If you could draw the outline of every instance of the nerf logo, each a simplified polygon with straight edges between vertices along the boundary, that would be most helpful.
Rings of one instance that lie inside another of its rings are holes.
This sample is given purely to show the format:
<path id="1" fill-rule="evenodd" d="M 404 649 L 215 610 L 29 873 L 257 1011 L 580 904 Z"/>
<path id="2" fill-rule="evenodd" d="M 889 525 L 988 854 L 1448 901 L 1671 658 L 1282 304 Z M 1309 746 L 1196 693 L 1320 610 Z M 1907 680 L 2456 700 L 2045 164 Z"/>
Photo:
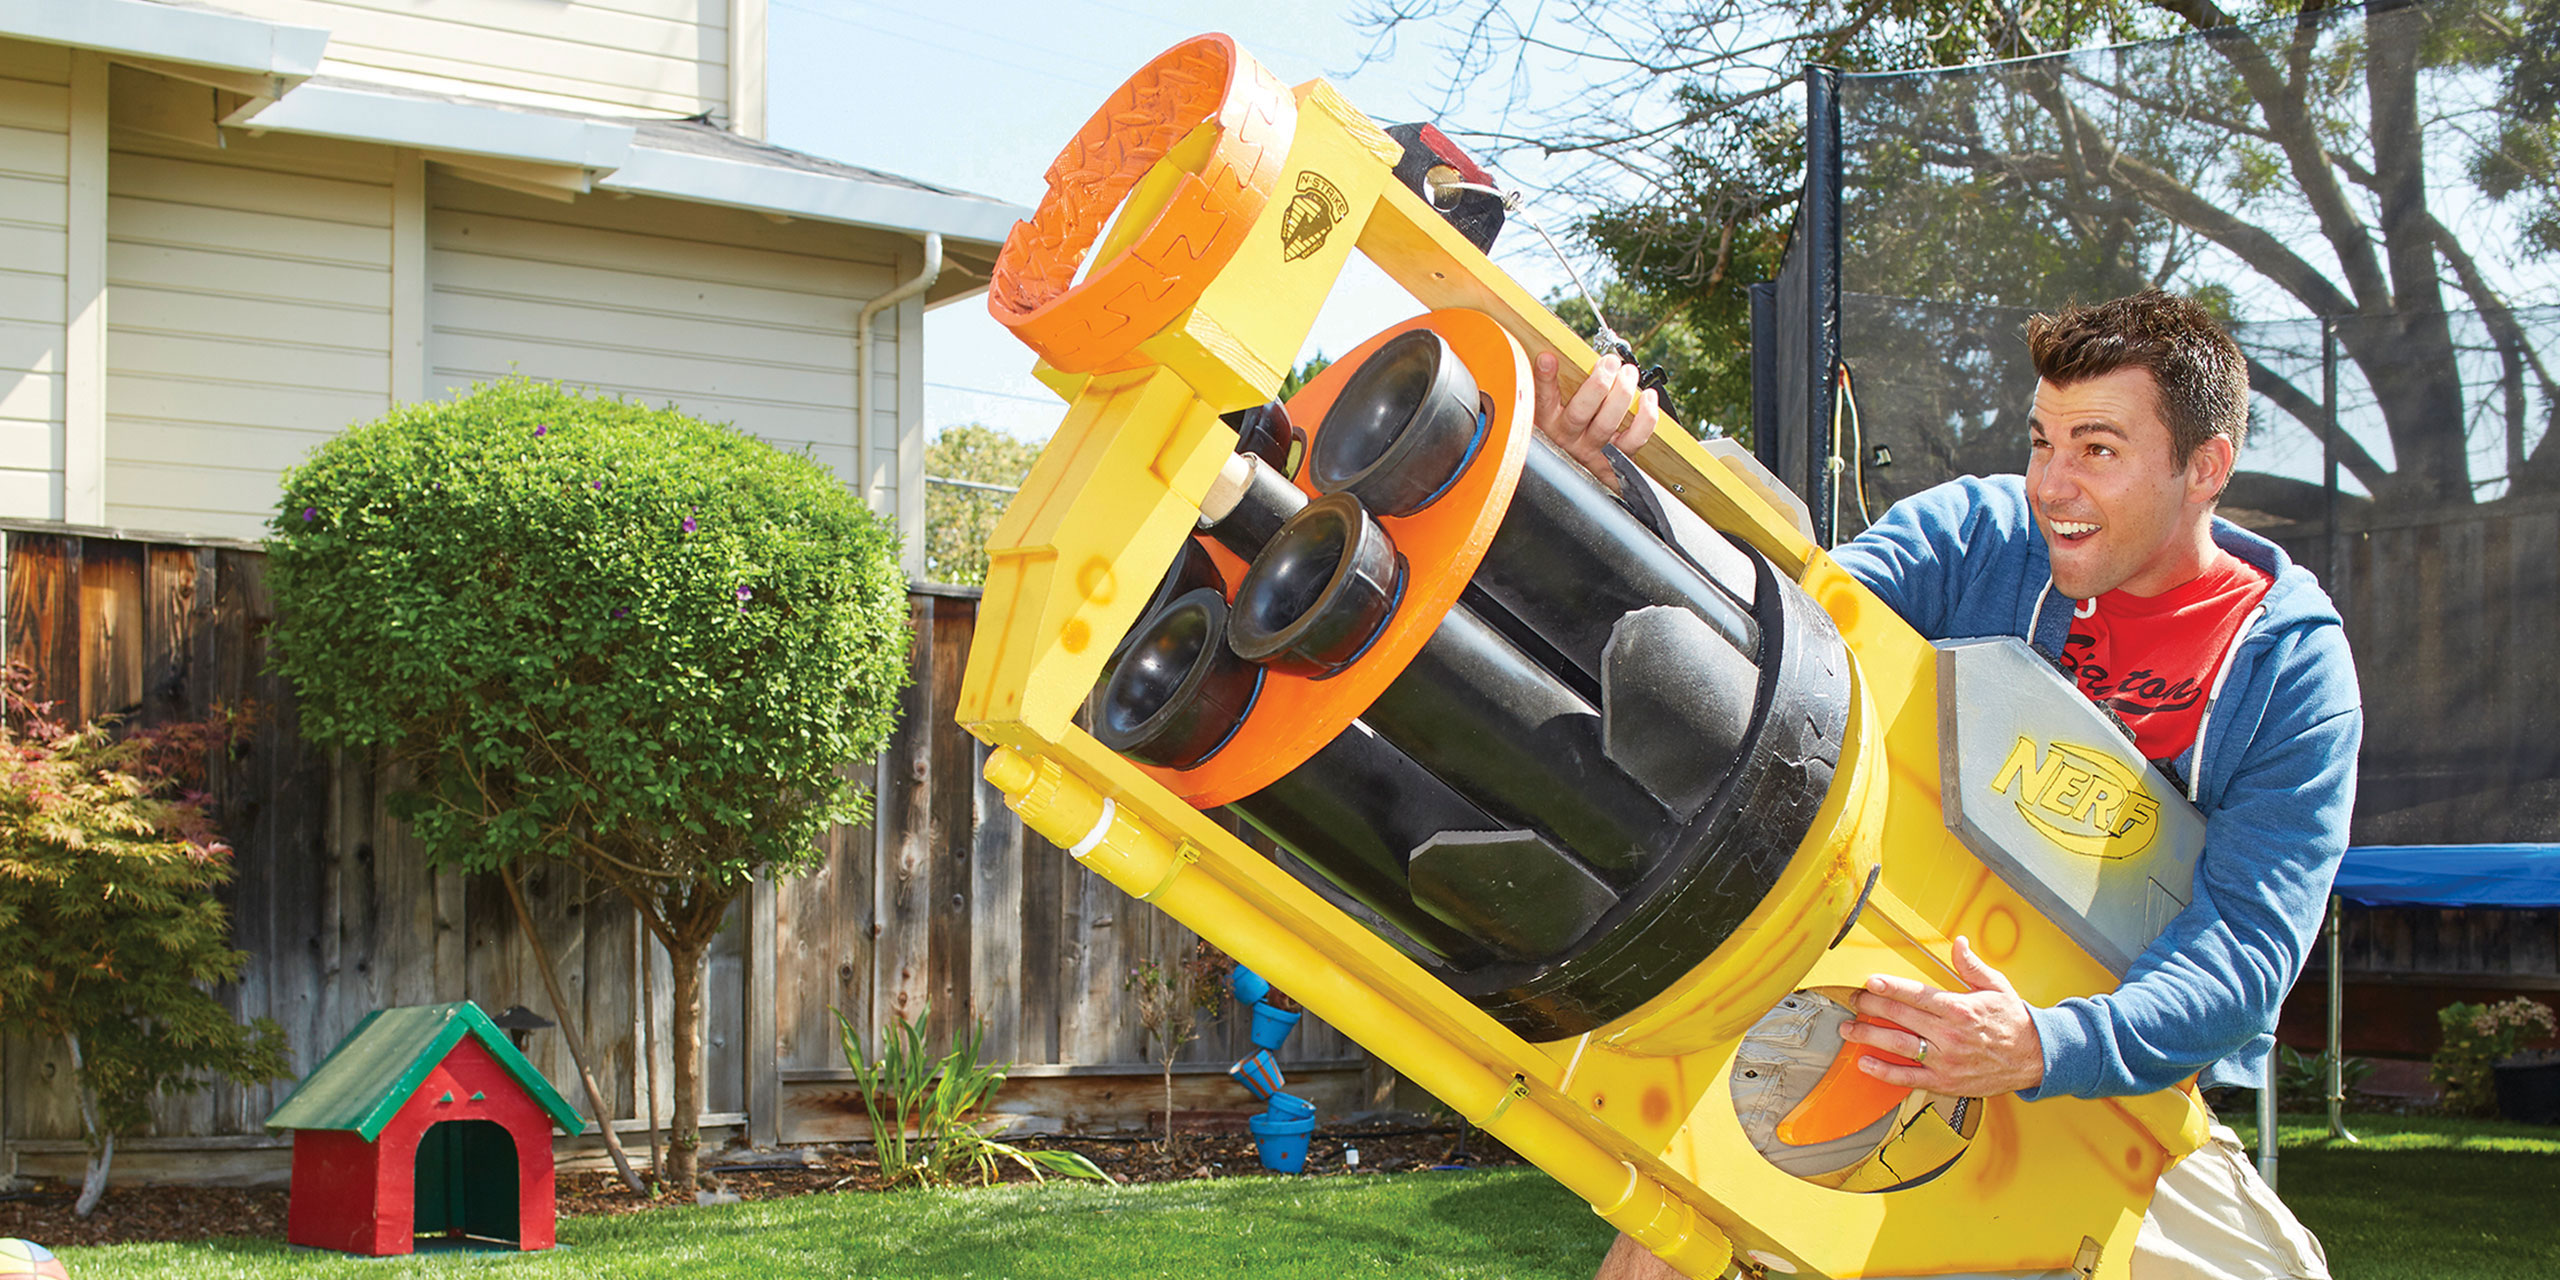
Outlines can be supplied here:
<path id="1" fill-rule="evenodd" d="M 2022 820 L 2066 851 L 2092 857 L 2121 859 L 2143 851 L 2159 830 L 2159 805 L 2131 770 L 2103 754 L 2055 741 L 2039 756 L 2034 740 L 2021 737 L 1990 783 L 1991 792 L 2011 797 Z"/>

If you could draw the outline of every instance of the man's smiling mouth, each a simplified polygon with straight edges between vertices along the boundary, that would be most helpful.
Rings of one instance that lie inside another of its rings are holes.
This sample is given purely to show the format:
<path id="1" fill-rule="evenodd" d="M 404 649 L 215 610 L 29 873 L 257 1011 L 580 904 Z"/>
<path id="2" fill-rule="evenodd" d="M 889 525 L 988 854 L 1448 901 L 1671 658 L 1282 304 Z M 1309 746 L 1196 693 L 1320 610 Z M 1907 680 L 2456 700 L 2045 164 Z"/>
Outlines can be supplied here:
<path id="1" fill-rule="evenodd" d="M 2095 523 L 2054 519 L 2048 522 L 2058 536 L 2067 540 L 2077 540 L 2096 532 L 2102 527 Z"/>

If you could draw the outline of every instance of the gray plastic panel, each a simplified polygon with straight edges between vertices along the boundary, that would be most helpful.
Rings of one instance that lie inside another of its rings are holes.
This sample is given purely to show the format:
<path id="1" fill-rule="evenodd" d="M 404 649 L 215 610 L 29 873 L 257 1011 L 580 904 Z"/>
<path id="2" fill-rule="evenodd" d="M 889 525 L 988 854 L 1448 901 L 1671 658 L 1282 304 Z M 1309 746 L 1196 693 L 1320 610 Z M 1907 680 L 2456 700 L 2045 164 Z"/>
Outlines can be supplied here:
<path id="1" fill-rule="evenodd" d="M 2203 846 L 2203 817 L 2064 676 L 2017 638 L 1949 642 L 1938 644 L 1943 809 L 1948 825 L 1971 850 L 2101 962 L 2120 975 L 2191 897 L 2194 866 Z"/>

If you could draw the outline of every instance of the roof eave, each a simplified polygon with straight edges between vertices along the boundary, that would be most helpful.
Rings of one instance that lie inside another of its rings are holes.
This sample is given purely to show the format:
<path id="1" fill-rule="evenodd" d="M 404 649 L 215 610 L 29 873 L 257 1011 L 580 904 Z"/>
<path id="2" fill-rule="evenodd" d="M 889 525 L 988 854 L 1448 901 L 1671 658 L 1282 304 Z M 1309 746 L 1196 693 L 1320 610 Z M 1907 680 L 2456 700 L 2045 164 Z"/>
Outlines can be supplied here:
<path id="1" fill-rule="evenodd" d="M 143 0 L 82 0 L 78 3 L 0 3 L 0 36 L 99 51 L 114 55 L 160 60 L 298 82 L 317 72 L 331 33 L 325 28 L 280 23 L 207 9 L 171 6 Z"/>
<path id="2" fill-rule="evenodd" d="M 939 233 L 948 241 L 963 241 L 990 253 L 1000 246 L 1015 222 L 1028 217 L 1031 211 L 1006 203 L 842 175 L 771 166 L 637 145 L 618 169 L 595 180 L 599 188 L 857 226 L 909 235 Z"/>
<path id="3" fill-rule="evenodd" d="M 252 104 L 223 123 L 248 130 L 298 133 L 586 170 L 614 169 L 632 153 L 635 130 L 630 125 L 368 90 L 335 83 L 305 84 L 274 103 Z"/>
<path id="4" fill-rule="evenodd" d="M 335 82 L 303 84 L 278 101 L 251 104 L 224 121 L 234 128 L 314 135 L 551 167 L 565 189 L 595 188 L 914 235 L 938 233 L 972 256 L 992 256 L 1027 209 L 998 201 L 833 173 L 759 164 L 638 144 L 639 129 L 627 124 L 386 92 Z"/>

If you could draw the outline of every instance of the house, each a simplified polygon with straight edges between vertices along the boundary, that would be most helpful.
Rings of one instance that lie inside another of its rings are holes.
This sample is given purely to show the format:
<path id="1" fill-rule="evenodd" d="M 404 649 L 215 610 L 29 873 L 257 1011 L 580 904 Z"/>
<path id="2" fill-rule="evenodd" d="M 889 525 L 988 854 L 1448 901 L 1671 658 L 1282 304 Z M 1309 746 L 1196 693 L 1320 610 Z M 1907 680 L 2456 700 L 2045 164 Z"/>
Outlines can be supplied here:
<path id="1" fill-rule="evenodd" d="M 922 567 L 921 309 L 977 293 L 1019 207 L 764 144 L 763 0 L 224 0 L 221 6 L 151 0 L 0 3 L 0 518 L 199 537 L 257 539 L 285 469 L 346 425 L 512 371 L 676 406 L 821 459 L 906 533 L 911 572 Z"/>
<path id="2" fill-rule="evenodd" d="M 553 1125 L 575 1134 L 583 1120 L 473 1002 L 382 1009 L 366 1017 L 266 1120 L 268 1128 L 293 1132 L 293 1167 L 287 1231 L 289 1243 L 376 1256 L 410 1253 L 419 1234 L 515 1243 L 522 1250 L 548 1249 L 555 1241 Z"/>

